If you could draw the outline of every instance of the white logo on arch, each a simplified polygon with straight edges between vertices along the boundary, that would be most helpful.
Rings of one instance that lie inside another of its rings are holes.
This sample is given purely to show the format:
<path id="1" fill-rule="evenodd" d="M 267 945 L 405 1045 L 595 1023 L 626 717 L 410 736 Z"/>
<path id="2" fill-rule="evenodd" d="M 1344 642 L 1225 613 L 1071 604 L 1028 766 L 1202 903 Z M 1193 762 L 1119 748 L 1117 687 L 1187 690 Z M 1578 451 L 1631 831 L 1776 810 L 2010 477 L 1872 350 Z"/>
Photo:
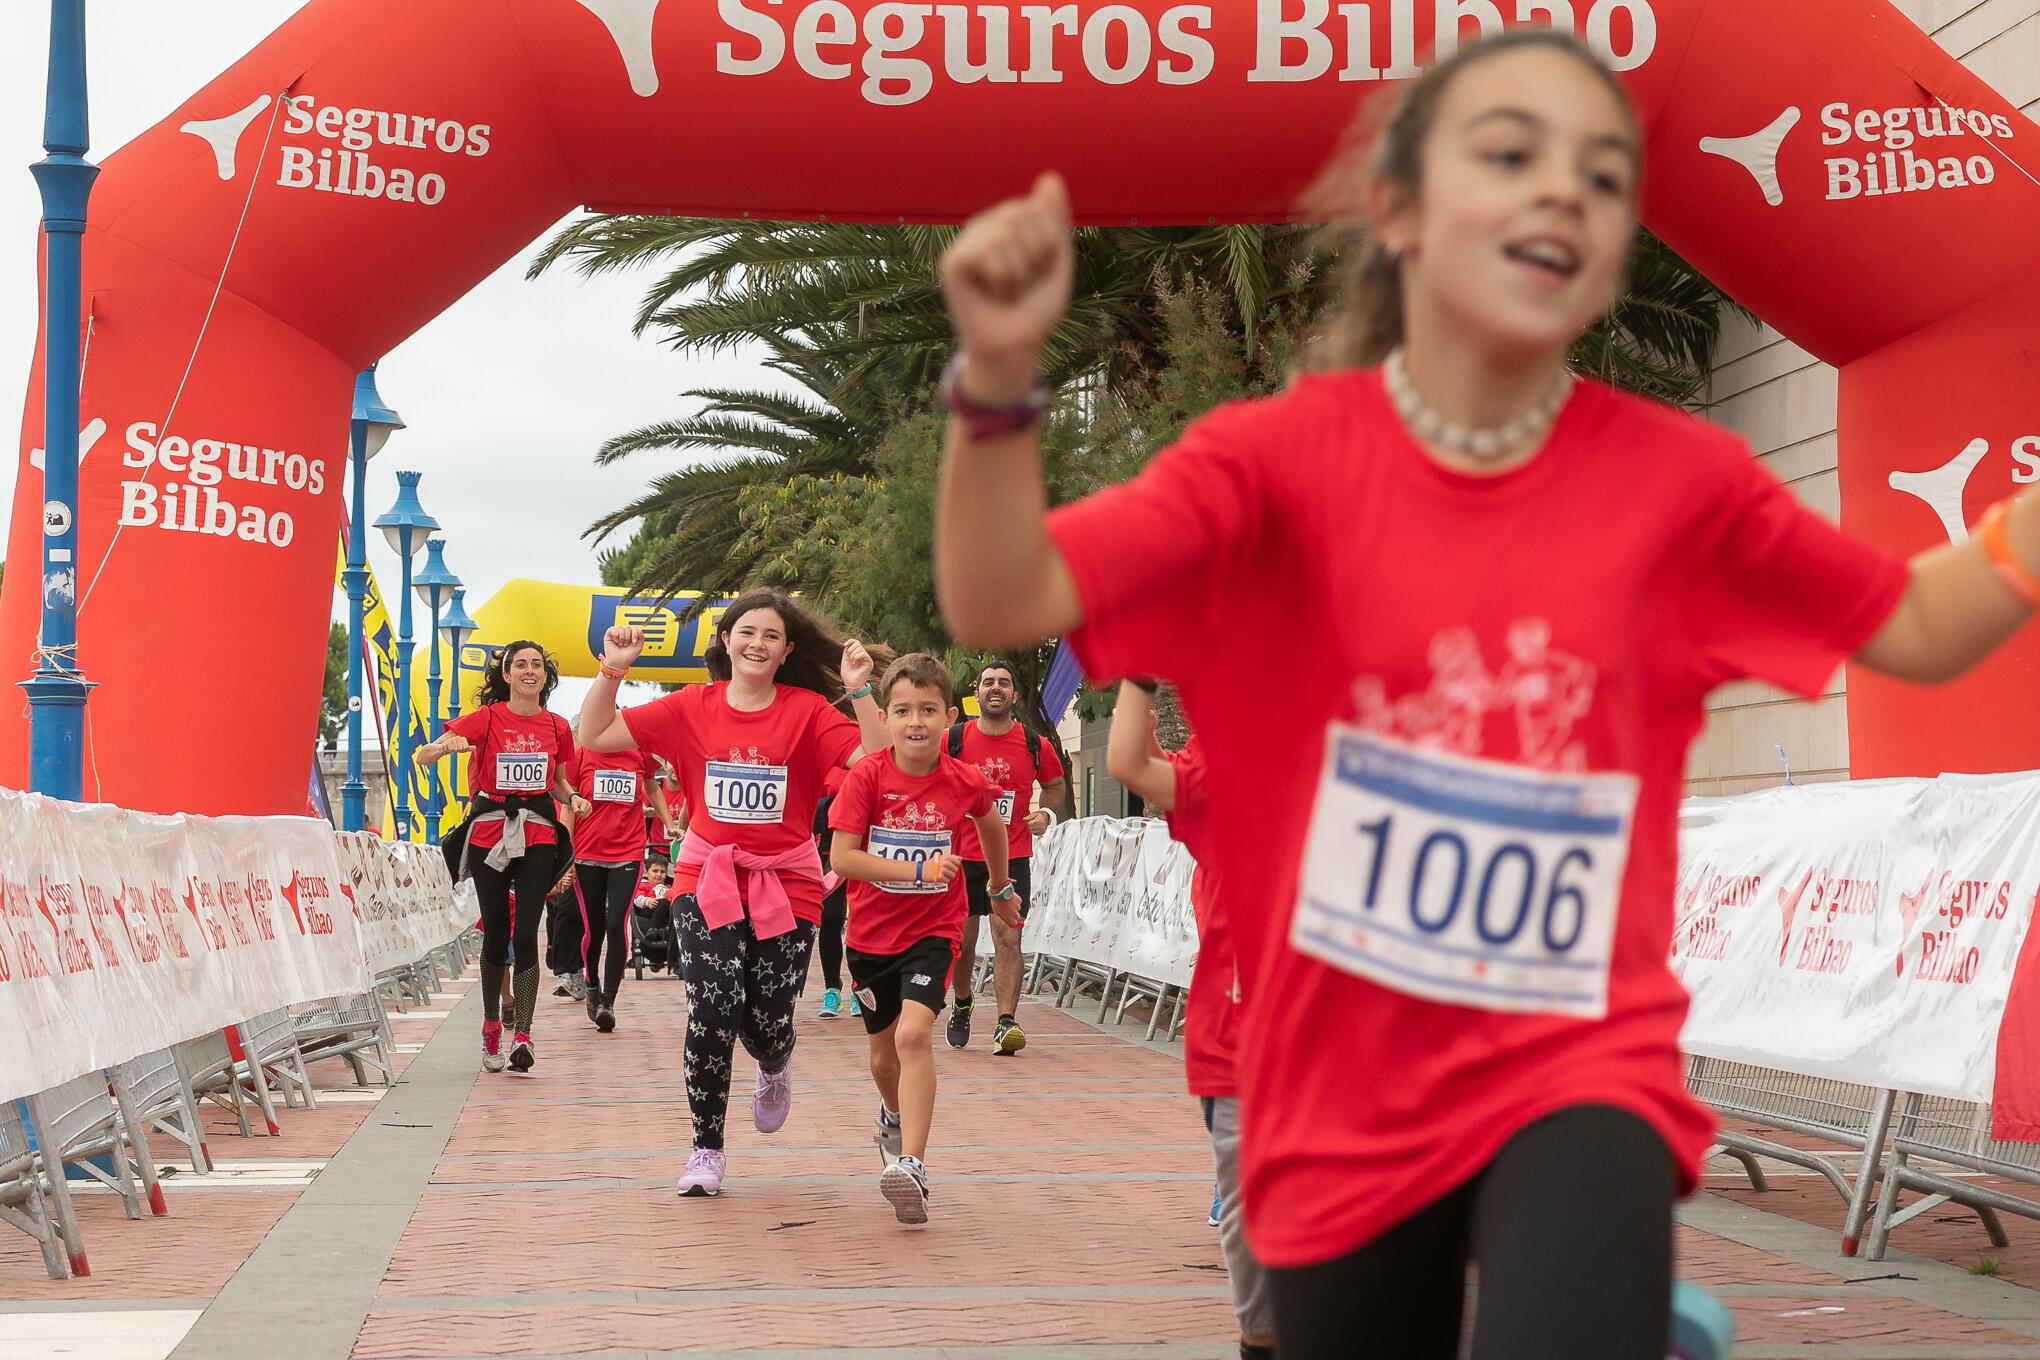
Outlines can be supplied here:
<path id="1" fill-rule="evenodd" d="M 1887 482 L 1893 489 L 1918 498 L 1936 514 L 1951 543 L 1958 544 L 1965 542 L 1969 536 L 1962 509 L 1963 498 L 1968 480 L 1990 447 L 1988 440 L 1978 436 L 1950 461 L 1939 468 L 1924 472 L 1891 472 Z"/>
<path id="2" fill-rule="evenodd" d="M 191 120 L 180 125 L 180 131 L 193 135 L 208 143 L 214 152 L 218 176 L 221 181 L 230 181 L 235 177 L 238 145 L 240 139 L 254 119 L 270 107 L 272 96 L 264 94 L 238 112 L 214 120 Z"/>
<path id="3" fill-rule="evenodd" d="M 578 0 L 582 5 L 600 19 L 616 44 L 625 65 L 633 92 L 642 97 L 650 97 L 658 92 L 659 82 L 652 44 L 653 24 L 660 0 Z"/>
<path id="4" fill-rule="evenodd" d="M 1740 138 L 1704 137 L 1698 144 L 1701 151 L 1735 161 L 1751 173 L 1769 206 L 1779 206 L 1784 200 L 1777 170 L 1777 158 L 1785 138 L 1801 119 L 1801 110 L 1796 106 L 1789 106 L 1764 128 Z"/>
<path id="5" fill-rule="evenodd" d="M 105 433 L 108 427 L 104 418 L 95 418 L 81 428 L 79 435 L 79 462 L 81 466 L 98 441 Z M 29 465 L 38 470 L 45 469 L 46 453 L 42 447 L 31 449 L 29 456 Z"/>

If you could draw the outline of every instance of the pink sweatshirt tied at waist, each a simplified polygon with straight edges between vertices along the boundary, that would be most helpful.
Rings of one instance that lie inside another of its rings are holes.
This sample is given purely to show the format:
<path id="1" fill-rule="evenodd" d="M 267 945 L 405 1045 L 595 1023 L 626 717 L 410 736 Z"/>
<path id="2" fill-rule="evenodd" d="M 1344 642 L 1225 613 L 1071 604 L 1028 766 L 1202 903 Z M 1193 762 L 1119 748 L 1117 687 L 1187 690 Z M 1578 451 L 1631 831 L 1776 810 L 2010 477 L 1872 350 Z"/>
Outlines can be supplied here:
<path id="1" fill-rule="evenodd" d="M 796 921 L 781 874 L 791 874 L 821 882 L 822 872 L 819 850 L 812 838 L 775 855 L 758 855 L 731 844 L 714 845 L 690 829 L 680 844 L 677 864 L 700 871 L 694 896 L 711 930 L 741 919 L 745 913 L 745 899 L 739 893 L 737 873 L 741 868 L 748 876 L 749 913 L 755 935 L 763 941 L 793 930 Z"/>

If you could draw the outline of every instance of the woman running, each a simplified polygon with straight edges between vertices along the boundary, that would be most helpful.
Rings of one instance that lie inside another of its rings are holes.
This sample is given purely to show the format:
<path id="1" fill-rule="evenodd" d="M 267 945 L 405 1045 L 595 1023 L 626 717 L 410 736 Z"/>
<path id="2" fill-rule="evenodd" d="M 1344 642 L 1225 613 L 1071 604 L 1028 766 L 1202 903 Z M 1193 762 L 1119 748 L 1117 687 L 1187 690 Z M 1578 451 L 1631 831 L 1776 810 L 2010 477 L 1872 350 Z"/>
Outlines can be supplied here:
<path id="1" fill-rule="evenodd" d="M 1068 194 L 1056 176 L 978 218 L 949 246 L 941 271 L 961 350 L 945 385 L 953 410 L 938 507 L 937 577 L 951 630 L 963 644 L 999 649 L 1071 631 L 1090 677 L 1164 677 L 1176 683 L 1208 758 L 1212 836 L 1247 985 L 1242 1046 L 1242 1190 L 1254 1252 L 1270 1268 L 1283 1360 L 1351 1355 L 1359 1334 L 1376 1353 L 1418 1359 L 1456 1355 L 1469 1259 L 1480 1267 L 1473 1354 L 1661 1360 L 1668 1336 L 1673 1197 L 1693 1188 L 1713 1122 L 1683 1086 L 1677 1036 L 1687 1000 L 1668 966 L 1682 764 L 1710 689 L 1746 674 L 1813 696 L 1844 659 L 1906 680 L 1943 681 L 1974 665 L 2022 624 L 2040 597 L 2040 507 L 2030 493 L 1988 511 L 1976 538 L 1904 561 L 1852 539 L 1795 500 L 1731 433 L 1568 373 L 1568 349 L 1614 302 L 1636 227 L 1640 132 L 1621 83 L 1569 37 L 1532 29 L 1467 46 L 1406 85 L 1376 140 L 1358 204 L 1370 229 L 1344 313 L 1327 334 L 1334 368 L 1205 416 L 1132 481 L 1048 516 L 1036 437 L 1038 353 L 1067 308 L 1072 274 Z M 1213 665 L 1210 646 L 1246 617 L 1258 621 L 1259 661 Z"/>
<path id="2" fill-rule="evenodd" d="M 462 855 L 474 879 L 483 919 L 483 1068 L 492 1072 L 503 1070 L 501 996 L 512 937 L 512 895 L 516 897 L 513 1035 L 508 1065 L 520 1073 L 529 1071 L 536 1061 L 531 1032 L 541 970 L 537 939 L 547 893 L 569 866 L 569 840 L 555 804 L 566 804 L 577 817 L 591 810 L 565 778 L 575 751 L 567 720 L 544 709 L 559 680 L 556 664 L 536 642 L 518 641 L 505 648 L 488 666 L 473 709 L 448 722 L 440 738 L 419 748 L 415 760 L 429 766 L 450 754 L 468 752 L 471 808 Z"/>
<path id="3" fill-rule="evenodd" d="M 592 809 L 577 824 L 574 837 L 575 867 L 585 941 L 582 972 L 585 976 L 587 1015 L 601 1033 L 612 1033 L 616 1024 L 614 1005 L 628 957 L 626 938 L 629 915 L 646 853 L 648 812 L 656 814 L 660 827 L 671 827 L 671 815 L 662 788 L 652 776 L 651 764 L 641 751 L 604 752 L 583 748 L 575 758 L 573 778 L 577 793 Z"/>
<path id="4" fill-rule="evenodd" d="M 811 823 L 826 773 L 889 743 L 886 723 L 871 694 L 872 659 L 860 643 L 836 639 L 821 622 L 781 592 L 760 589 L 744 593 L 724 611 L 706 658 L 712 681 L 624 711 L 616 707 L 617 683 L 643 650 L 642 632 L 618 626 L 607 633 L 600 673 L 584 701 L 579 726 L 588 750 L 641 750 L 670 759 L 679 774 L 690 820 L 675 866 L 675 918 L 689 1008 L 684 1065 L 695 1147 L 677 1188 L 682 1197 L 718 1195 L 725 1172 L 724 1134 L 736 1038 L 760 1066 L 752 1104 L 755 1128 L 776 1133 L 790 1112 L 794 1009 L 807 973 L 824 887 Z M 853 722 L 830 705 L 845 684 L 858 720 Z"/>

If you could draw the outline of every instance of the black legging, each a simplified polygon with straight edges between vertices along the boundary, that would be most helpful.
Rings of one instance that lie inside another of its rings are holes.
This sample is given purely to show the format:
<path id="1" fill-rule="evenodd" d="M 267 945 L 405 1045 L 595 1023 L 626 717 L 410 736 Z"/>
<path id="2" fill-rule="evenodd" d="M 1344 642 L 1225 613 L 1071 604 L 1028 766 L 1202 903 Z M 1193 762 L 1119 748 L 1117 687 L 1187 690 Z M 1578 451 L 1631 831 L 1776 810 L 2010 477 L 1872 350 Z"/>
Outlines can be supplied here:
<path id="1" fill-rule="evenodd" d="M 613 1007 L 628 957 L 626 934 L 629 911 L 641 870 L 639 862 L 613 865 L 576 861 L 581 907 L 585 920 L 585 970 L 592 987 L 600 975 L 602 1000 Z M 607 945 L 607 969 L 597 973 Z"/>
<path id="2" fill-rule="evenodd" d="M 547 902 L 547 942 L 546 967 L 557 976 L 576 976 L 582 972 L 584 947 L 583 934 L 583 910 L 577 891 L 576 881 L 570 877 L 565 886 L 550 896 Z"/>
<path id="3" fill-rule="evenodd" d="M 470 860 L 483 926 L 482 967 L 484 1018 L 492 1022 L 500 1019 L 500 997 L 512 933 L 512 892 L 518 905 L 514 919 L 517 968 L 512 980 L 515 998 L 514 1032 L 529 1032 L 535 1010 L 540 957 L 537 940 L 554 852 L 551 846 L 539 846 L 513 859 L 500 871 L 487 866 L 484 850 L 471 850 Z"/>
<path id="4" fill-rule="evenodd" d="M 841 969 L 844 955 L 844 942 L 847 917 L 847 882 L 842 882 L 824 898 L 818 936 L 821 965 L 826 988 L 841 991 L 843 985 Z"/>
<path id="5" fill-rule="evenodd" d="M 1319 1265 L 1269 1271 L 1276 1314 L 1277 1352 L 1285 1360 L 1347 1360 L 1365 1336 L 1365 1353 L 1404 1360 L 1449 1360 L 1458 1355 L 1469 1259 L 1480 1268 L 1472 1360 L 1664 1360 L 1669 1340 L 1675 1171 L 1659 1133 L 1636 1116 L 1606 1106 L 1565 1109 L 1518 1132 L 1476 1177 L 1351 1254 Z"/>
<path id="6" fill-rule="evenodd" d="M 756 938 L 748 916 L 713 929 L 707 926 L 694 895 L 679 896 L 674 905 L 688 1009 L 684 1046 L 684 1074 L 696 1148 L 722 1149 L 731 1082 L 733 1050 L 738 1039 L 763 1070 L 777 1071 L 790 1061 L 795 1044 L 794 1009 L 811 960 L 814 926 L 798 920 L 792 930 L 763 941 Z"/>

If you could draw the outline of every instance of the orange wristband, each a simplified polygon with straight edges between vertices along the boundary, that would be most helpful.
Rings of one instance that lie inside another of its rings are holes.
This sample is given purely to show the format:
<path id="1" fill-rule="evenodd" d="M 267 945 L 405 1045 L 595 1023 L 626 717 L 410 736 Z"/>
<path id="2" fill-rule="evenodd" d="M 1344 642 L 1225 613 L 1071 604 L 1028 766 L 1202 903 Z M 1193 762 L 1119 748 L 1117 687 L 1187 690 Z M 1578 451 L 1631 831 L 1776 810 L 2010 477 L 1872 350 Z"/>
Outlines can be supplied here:
<path id="1" fill-rule="evenodd" d="M 607 678 L 622 680 L 626 678 L 627 672 L 616 670 L 608 666 L 606 662 L 598 663 L 601 675 Z"/>
<path id="2" fill-rule="evenodd" d="M 1986 510 L 1979 523 L 1978 532 L 1988 562 L 2001 581 L 2031 609 L 2040 609 L 2040 581 L 2014 555 L 2007 538 L 2005 524 L 2010 502 L 2007 498 L 1994 503 Z"/>

